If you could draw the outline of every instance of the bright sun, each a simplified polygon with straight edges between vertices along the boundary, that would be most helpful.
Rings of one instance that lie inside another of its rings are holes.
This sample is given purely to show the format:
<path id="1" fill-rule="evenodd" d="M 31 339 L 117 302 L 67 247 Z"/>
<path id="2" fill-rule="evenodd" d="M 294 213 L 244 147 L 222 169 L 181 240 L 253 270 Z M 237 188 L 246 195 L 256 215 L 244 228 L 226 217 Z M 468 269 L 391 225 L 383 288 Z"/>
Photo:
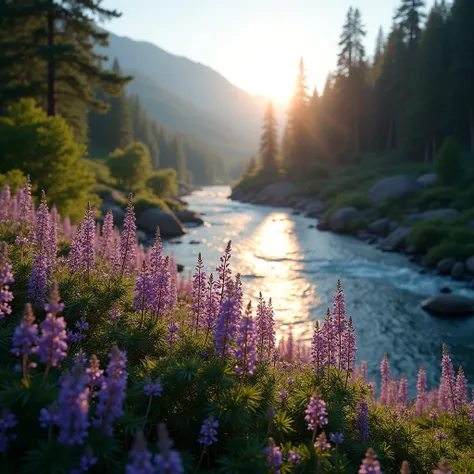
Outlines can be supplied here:
<path id="1" fill-rule="evenodd" d="M 241 86 L 250 92 L 264 95 L 278 102 L 285 102 L 290 99 L 295 83 L 299 58 L 298 53 L 298 46 L 288 39 L 282 30 L 272 25 L 248 25 L 247 29 L 236 42 L 232 52 L 231 60 L 235 62 L 233 67 L 238 68 L 235 73 Z"/>

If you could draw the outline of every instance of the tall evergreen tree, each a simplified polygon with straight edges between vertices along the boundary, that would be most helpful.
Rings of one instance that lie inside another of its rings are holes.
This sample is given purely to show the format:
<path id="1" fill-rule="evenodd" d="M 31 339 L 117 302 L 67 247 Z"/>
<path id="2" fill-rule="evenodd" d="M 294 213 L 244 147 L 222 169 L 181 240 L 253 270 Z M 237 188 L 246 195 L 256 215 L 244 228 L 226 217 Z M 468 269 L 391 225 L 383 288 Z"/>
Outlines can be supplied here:
<path id="1" fill-rule="evenodd" d="M 186 156 L 184 151 L 182 142 L 176 136 L 171 143 L 171 154 L 174 164 L 173 168 L 177 171 L 177 177 L 179 181 L 186 183 L 187 179 Z"/>
<path id="2" fill-rule="evenodd" d="M 401 0 L 401 4 L 398 8 L 395 14 L 394 19 L 403 33 L 405 38 L 409 45 L 410 49 L 415 49 L 421 33 L 421 22 L 427 16 L 422 10 L 425 6 L 425 0 Z"/>
<path id="3" fill-rule="evenodd" d="M 263 126 L 263 130 L 260 142 L 260 159 L 261 167 L 267 172 L 274 173 L 277 169 L 278 139 L 277 124 L 274 111 L 273 103 L 269 101 L 264 115 Z"/>

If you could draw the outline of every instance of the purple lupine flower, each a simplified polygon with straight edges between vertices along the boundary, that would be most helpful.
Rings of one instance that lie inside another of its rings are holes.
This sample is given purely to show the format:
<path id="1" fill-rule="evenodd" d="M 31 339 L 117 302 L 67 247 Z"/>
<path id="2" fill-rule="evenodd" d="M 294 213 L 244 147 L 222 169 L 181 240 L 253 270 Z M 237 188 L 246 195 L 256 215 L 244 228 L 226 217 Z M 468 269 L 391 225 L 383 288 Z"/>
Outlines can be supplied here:
<path id="1" fill-rule="evenodd" d="M 269 438 L 267 448 L 265 448 L 265 453 L 267 460 L 267 464 L 273 474 L 281 474 L 281 469 L 283 462 L 283 457 L 281 451 L 279 447 L 275 445 L 273 438 Z"/>
<path id="2" fill-rule="evenodd" d="M 123 415 L 123 403 L 125 399 L 125 392 L 128 374 L 125 368 L 127 363 L 126 354 L 114 346 L 109 354 L 109 363 L 103 383 L 98 395 L 99 401 L 97 407 L 97 418 L 94 422 L 95 427 L 101 427 L 107 435 L 111 436 L 113 432 L 113 423 L 115 419 Z"/>
<path id="3" fill-rule="evenodd" d="M 216 322 L 214 334 L 214 346 L 216 350 L 216 354 L 220 356 L 230 355 L 231 351 L 231 343 L 234 341 L 236 333 L 236 322 L 240 316 L 235 300 L 231 299 L 228 299 L 223 302 L 219 316 Z"/>
<path id="4" fill-rule="evenodd" d="M 150 253 L 150 260 L 149 262 L 150 272 L 155 280 L 157 276 L 161 271 L 161 268 L 163 264 L 163 247 L 160 236 L 160 232 L 159 228 L 157 228 L 155 237 L 155 241 Z"/>
<path id="5" fill-rule="evenodd" d="M 433 421 L 437 421 L 439 416 L 437 411 L 435 410 L 431 410 L 429 414 L 429 418 L 433 420 Z"/>
<path id="6" fill-rule="evenodd" d="M 448 460 L 444 459 L 441 459 L 438 464 L 438 465 L 437 469 L 432 472 L 435 474 L 451 474 L 451 470 L 450 469 Z"/>
<path id="7" fill-rule="evenodd" d="M 337 444 L 339 445 L 343 443 L 344 439 L 344 437 L 342 433 L 331 433 L 329 437 L 329 441 L 332 443 Z"/>
<path id="8" fill-rule="evenodd" d="M 182 461 L 179 453 L 171 448 L 173 444 L 168 435 L 165 425 L 161 422 L 158 426 L 158 445 L 160 453 L 154 456 L 154 460 L 157 474 L 180 474 L 184 473 L 184 469 L 182 465 Z"/>
<path id="9" fill-rule="evenodd" d="M 287 458 L 290 463 L 294 466 L 298 465 L 300 463 L 301 459 L 301 454 L 294 450 L 289 450 L 287 454 Z"/>
<path id="10" fill-rule="evenodd" d="M 8 445 L 8 441 L 16 439 L 16 434 L 11 433 L 7 432 L 12 428 L 14 428 L 17 424 L 16 416 L 8 410 L 4 409 L 0 416 L 0 453 L 5 451 Z"/>
<path id="11" fill-rule="evenodd" d="M 8 184 L 5 184 L 5 185 L 0 195 L 0 223 L 3 223 L 9 220 L 10 216 L 10 205 L 11 193 L 10 188 Z"/>
<path id="12" fill-rule="evenodd" d="M 180 337 L 179 336 L 179 323 L 175 322 L 172 322 L 168 324 L 168 331 L 166 335 L 165 334 L 165 339 L 172 345 L 179 341 Z"/>
<path id="13" fill-rule="evenodd" d="M 72 239 L 69 252 L 68 259 L 68 267 L 71 273 L 75 273 L 79 271 L 82 267 L 83 260 L 82 251 L 82 222 L 77 227 Z"/>
<path id="14" fill-rule="evenodd" d="M 311 362 L 317 375 L 318 374 L 322 373 L 324 366 L 323 367 L 324 355 L 324 341 L 321 327 L 318 320 L 316 320 L 313 335 L 311 347 Z"/>
<path id="15" fill-rule="evenodd" d="M 228 291 L 228 287 L 231 276 L 231 271 L 229 266 L 229 262 L 231 257 L 231 241 L 229 241 L 226 247 L 224 255 L 220 257 L 220 265 L 216 269 L 218 277 L 218 303 L 220 308 L 223 305 L 225 296 Z"/>
<path id="16" fill-rule="evenodd" d="M 81 342 L 84 338 L 85 336 L 84 331 L 88 331 L 89 325 L 86 319 L 85 315 L 82 315 L 80 320 L 75 322 L 75 328 L 79 331 L 77 332 L 69 331 L 68 329 L 67 333 L 68 337 L 68 342 L 73 343 L 77 343 Z"/>
<path id="17" fill-rule="evenodd" d="M 132 196 L 130 193 L 122 232 L 120 238 L 120 247 L 121 263 L 120 276 L 125 275 L 129 276 L 135 264 L 136 254 L 136 243 L 137 239 L 136 234 L 135 214 L 133 205 L 132 204 Z"/>
<path id="18" fill-rule="evenodd" d="M 322 335 L 324 343 L 324 366 L 328 367 L 336 364 L 336 347 L 337 341 L 333 319 L 331 315 L 330 310 L 328 309 L 324 322 L 322 330 Z"/>
<path id="19" fill-rule="evenodd" d="M 361 374 L 364 381 L 367 385 L 368 380 L 367 363 L 366 359 L 363 359 L 361 362 Z"/>
<path id="20" fill-rule="evenodd" d="M 169 260 L 169 272 L 170 276 L 169 285 L 168 308 L 168 312 L 172 311 L 177 306 L 178 298 L 178 290 L 177 286 L 178 280 L 177 263 L 173 254 Z"/>
<path id="21" fill-rule="evenodd" d="M 95 212 L 88 201 L 83 222 L 81 226 L 82 230 L 81 234 L 82 262 L 81 266 L 85 271 L 88 279 L 90 277 L 90 273 L 94 265 L 95 259 L 95 222 L 94 220 Z"/>
<path id="22" fill-rule="evenodd" d="M 305 411 L 305 419 L 308 424 L 308 430 L 316 430 L 317 426 L 321 427 L 328 423 L 326 407 L 325 401 L 321 399 L 320 391 L 317 388 L 314 393 L 311 397 L 307 408 Z"/>
<path id="23" fill-rule="evenodd" d="M 471 403 L 469 406 L 469 418 L 472 423 L 474 423 L 474 388 L 472 391 L 471 402 Z"/>
<path id="24" fill-rule="evenodd" d="M 63 231 L 67 238 L 68 237 L 70 239 L 72 238 L 73 232 L 73 228 L 72 228 L 69 216 L 66 216 L 63 221 L 62 228 Z"/>
<path id="25" fill-rule="evenodd" d="M 143 318 L 143 312 L 153 309 L 154 295 L 154 287 L 153 283 L 152 278 L 144 261 L 141 270 L 136 280 L 135 291 L 134 289 L 135 294 L 133 304 L 134 309 L 141 312 Z"/>
<path id="26" fill-rule="evenodd" d="M 57 401 L 55 401 L 46 408 L 41 408 L 39 417 L 38 418 L 41 428 L 49 428 L 58 425 L 60 421 L 59 418 L 59 405 Z"/>
<path id="27" fill-rule="evenodd" d="M 134 446 L 130 452 L 130 457 L 132 462 L 126 466 L 126 474 L 154 474 L 156 471 L 152 463 L 152 455 L 147 448 L 146 440 L 142 431 L 138 431 L 135 436 Z"/>
<path id="28" fill-rule="evenodd" d="M 263 297 L 261 291 L 259 294 L 259 300 L 257 305 L 256 314 L 256 323 L 258 343 L 257 352 L 259 360 L 264 360 L 265 342 L 267 331 L 267 310 L 266 303 Z"/>
<path id="29" fill-rule="evenodd" d="M 59 302 L 59 296 L 56 283 L 51 292 L 49 304 L 45 305 L 45 308 L 48 313 L 40 325 L 41 333 L 38 342 L 38 352 L 41 361 L 47 365 L 46 372 L 50 367 L 54 367 L 66 357 L 68 346 L 67 342 L 66 323 L 63 317 L 57 317 L 56 314 L 64 309 L 64 305 Z"/>
<path id="30" fill-rule="evenodd" d="M 17 196 L 10 199 L 9 214 L 9 220 L 14 223 L 16 223 L 18 218 L 18 197 L 20 192 L 21 194 L 21 190 L 17 194 Z"/>
<path id="31" fill-rule="evenodd" d="M 452 362 L 447 349 L 446 345 L 443 345 L 443 353 L 441 366 L 442 370 L 442 376 L 441 385 L 444 387 L 441 394 L 440 392 L 440 398 L 446 407 L 448 411 L 454 412 L 457 408 L 456 399 L 456 383 L 455 374 Z M 441 392 L 441 386 L 439 391 Z"/>
<path id="32" fill-rule="evenodd" d="M 119 308 L 118 305 L 114 304 L 111 309 L 109 313 L 110 317 L 112 321 L 116 321 L 121 318 L 121 313 Z"/>
<path id="33" fill-rule="evenodd" d="M 316 439 L 315 444 L 314 442 L 314 447 L 322 451 L 327 450 L 325 449 L 330 449 L 331 445 L 327 441 L 326 435 L 325 432 L 321 432 Z"/>
<path id="34" fill-rule="evenodd" d="M 356 408 L 356 426 L 359 432 L 359 438 L 362 440 L 369 440 L 369 408 L 367 402 L 363 399 L 358 401 Z"/>
<path id="35" fill-rule="evenodd" d="M 103 376 L 104 370 L 100 369 L 100 361 L 94 353 L 89 360 L 89 367 L 86 368 L 86 373 L 88 377 L 87 385 L 88 385 L 93 398 L 96 394 L 92 391 L 96 387 L 101 387 L 104 379 Z"/>
<path id="36" fill-rule="evenodd" d="M 403 374 L 399 384 L 399 387 L 397 397 L 397 404 L 399 405 L 406 406 L 408 399 L 408 382 L 406 378 L 405 374 Z"/>
<path id="37" fill-rule="evenodd" d="M 154 311 L 156 319 L 157 319 L 164 314 L 169 302 L 170 288 L 169 260 L 169 258 L 167 255 L 163 261 L 158 273 L 155 278 L 155 290 L 153 311 Z"/>
<path id="38" fill-rule="evenodd" d="M 266 332 L 267 330 L 266 339 L 266 351 L 268 358 L 271 358 L 275 350 L 276 344 L 274 312 L 271 296 L 268 301 L 267 308 L 267 319 Z"/>
<path id="39" fill-rule="evenodd" d="M 380 400 L 383 405 L 388 405 L 390 396 L 389 393 L 390 379 L 391 373 L 390 366 L 388 360 L 386 352 L 383 357 L 380 365 L 381 381 L 381 391 Z"/>
<path id="40" fill-rule="evenodd" d="M 342 358 L 342 369 L 346 371 L 346 379 L 348 379 L 350 374 L 353 372 L 356 359 L 356 351 L 357 353 L 355 330 L 353 324 L 352 316 L 350 316 L 344 333 L 342 339 L 343 339 L 342 344 L 343 349 Z"/>
<path id="41" fill-rule="evenodd" d="M 243 308 L 243 293 L 241 277 L 240 273 L 237 273 L 237 274 L 234 281 L 233 288 L 233 296 L 236 302 L 236 305 L 240 314 L 242 314 Z"/>
<path id="42" fill-rule="evenodd" d="M 464 373 L 462 366 L 460 366 L 458 370 L 458 374 L 456 379 L 455 394 L 456 402 L 456 406 L 459 408 L 465 407 L 468 403 L 468 393 L 467 380 Z"/>
<path id="43" fill-rule="evenodd" d="M 112 247 L 109 258 L 110 276 L 115 277 L 119 276 L 122 262 L 121 260 L 120 247 L 120 238 L 115 236 L 114 235 Z"/>
<path id="44" fill-rule="evenodd" d="M 109 210 L 104 218 L 102 229 L 102 233 L 100 241 L 99 250 L 99 258 L 108 258 L 110 255 L 113 242 L 114 232 L 114 222 L 112 210 Z"/>
<path id="45" fill-rule="evenodd" d="M 11 314 L 12 310 L 9 304 L 14 298 L 13 294 L 10 290 L 9 284 L 15 281 L 12 272 L 11 274 L 12 266 L 8 261 L 8 251 L 6 243 L 3 243 L 0 252 L 0 320 L 4 318 L 6 314 L 7 315 Z"/>
<path id="46" fill-rule="evenodd" d="M 379 462 L 375 459 L 377 458 L 376 454 L 372 448 L 369 448 L 366 453 L 365 457 L 359 470 L 359 474 L 371 474 L 382 473 Z"/>
<path id="47" fill-rule="evenodd" d="M 88 472 L 90 468 L 97 464 L 98 459 L 94 455 L 91 447 L 90 446 L 86 446 L 84 453 L 80 458 L 80 466 L 81 472 Z"/>
<path id="48" fill-rule="evenodd" d="M 201 319 L 202 313 L 204 313 L 204 307 L 206 288 L 206 274 L 202 267 L 204 267 L 202 258 L 201 253 L 199 253 L 196 268 L 196 272 L 192 278 L 192 310 L 194 313 L 193 324 L 193 328 L 197 334 L 199 329 L 202 325 L 203 321 Z"/>
<path id="49" fill-rule="evenodd" d="M 281 399 L 282 403 L 285 403 L 289 398 L 289 392 L 285 390 L 279 392 L 279 398 Z"/>
<path id="50" fill-rule="evenodd" d="M 333 306 L 332 313 L 333 325 L 336 341 L 336 360 L 338 364 L 338 368 L 340 371 L 343 367 L 343 363 L 345 350 L 344 343 L 344 337 L 347 327 L 347 316 L 346 312 L 345 299 L 341 282 L 339 279 L 337 282 L 336 290 L 333 296 Z"/>
<path id="51" fill-rule="evenodd" d="M 205 446 L 209 446 L 216 442 L 217 442 L 217 429 L 219 424 L 217 420 L 212 416 L 208 417 L 203 423 L 200 431 L 200 435 L 198 440 L 199 444 L 201 444 Z"/>
<path id="52" fill-rule="evenodd" d="M 254 322 L 252 318 L 251 302 L 249 301 L 245 315 L 241 320 L 237 331 L 235 357 L 237 362 L 235 369 L 239 375 L 252 375 L 255 369 L 257 337 Z"/>
<path id="53" fill-rule="evenodd" d="M 206 341 L 210 333 L 214 331 L 217 318 L 219 313 L 218 298 L 216 292 L 216 284 L 213 278 L 213 274 L 211 273 L 208 280 L 207 285 L 204 296 L 203 308 L 204 324 L 204 328 L 206 332 Z"/>
<path id="54" fill-rule="evenodd" d="M 423 368 L 423 366 L 421 366 L 418 373 L 417 386 L 416 384 L 417 392 L 417 397 L 415 405 L 415 412 L 418 416 L 422 415 L 427 408 L 428 401 L 427 396 L 427 378 L 426 373 Z"/>
<path id="55" fill-rule="evenodd" d="M 34 221 L 34 209 L 31 192 L 31 185 L 30 176 L 28 175 L 24 186 L 22 190 L 18 194 L 19 199 L 18 202 L 18 223 L 23 224 L 29 227 Z"/>
<path id="56" fill-rule="evenodd" d="M 56 259 L 58 248 L 58 226 L 59 216 L 57 210 L 55 206 L 53 206 L 50 213 L 49 234 L 47 237 L 46 248 L 47 258 L 48 262 L 47 273 L 48 281 L 52 276 L 54 268 L 56 263 Z"/>
<path id="57" fill-rule="evenodd" d="M 157 378 L 154 382 L 148 377 L 146 377 L 145 380 L 144 388 L 144 392 L 146 396 L 152 396 L 157 397 L 161 396 L 163 389 L 160 378 Z"/>
<path id="58" fill-rule="evenodd" d="M 21 323 L 15 329 L 12 339 L 12 346 L 11 353 L 17 356 L 34 354 L 37 350 L 38 334 L 38 325 L 34 324 L 35 318 L 33 314 L 32 308 L 30 303 L 27 303 L 22 317 Z"/>
<path id="59" fill-rule="evenodd" d="M 439 430 L 436 434 L 436 437 L 440 442 L 446 440 L 448 437 L 444 432 L 440 431 Z"/>
<path id="60" fill-rule="evenodd" d="M 294 326 L 290 325 L 287 342 L 286 345 L 286 356 L 289 360 L 294 361 L 294 342 L 293 327 Z"/>
<path id="61" fill-rule="evenodd" d="M 59 443 L 68 445 L 83 444 L 88 432 L 90 424 L 88 416 L 89 406 L 89 390 L 87 386 L 88 377 L 81 362 L 75 364 L 70 371 L 65 371 L 62 375 L 60 380 L 58 421 L 59 431 Z"/>

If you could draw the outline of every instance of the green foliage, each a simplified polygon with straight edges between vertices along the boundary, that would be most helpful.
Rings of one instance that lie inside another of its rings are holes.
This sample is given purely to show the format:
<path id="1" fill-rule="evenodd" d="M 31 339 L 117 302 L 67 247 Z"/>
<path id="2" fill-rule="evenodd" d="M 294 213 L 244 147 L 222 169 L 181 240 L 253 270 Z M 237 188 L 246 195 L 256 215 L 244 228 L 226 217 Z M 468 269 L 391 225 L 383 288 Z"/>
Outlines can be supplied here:
<path id="1" fill-rule="evenodd" d="M 10 187 L 11 193 L 14 194 L 23 187 L 26 179 L 26 177 L 21 169 L 11 169 L 4 174 L 0 174 L 0 189 L 2 189 L 7 183 Z"/>
<path id="2" fill-rule="evenodd" d="M 154 172 L 151 177 L 147 179 L 146 186 L 151 189 L 153 193 L 158 197 L 162 197 L 176 194 L 178 190 L 176 180 L 176 171 L 173 169 L 161 169 Z"/>
<path id="3" fill-rule="evenodd" d="M 152 173 L 152 169 L 150 155 L 148 149 L 144 143 L 140 142 L 134 142 L 122 150 L 118 149 L 111 154 L 107 164 L 113 177 L 123 186 L 126 191 L 135 191 L 143 188 L 147 179 Z"/>
<path id="4" fill-rule="evenodd" d="M 155 208 L 161 209 L 165 211 L 169 211 L 170 207 L 168 206 L 167 201 L 162 198 L 157 197 L 149 188 L 144 188 L 134 195 L 134 205 L 137 215 L 140 215 L 144 211 L 148 209 Z"/>
<path id="5" fill-rule="evenodd" d="M 435 164 L 436 172 L 441 182 L 453 185 L 460 181 L 463 175 L 464 170 L 463 157 L 459 145 L 453 137 L 447 137 L 436 157 Z"/>
<path id="6" fill-rule="evenodd" d="M 326 215 L 327 217 L 334 212 L 344 207 L 348 207 L 349 206 L 354 207 L 358 210 L 363 210 L 372 207 L 372 204 L 368 195 L 361 192 L 357 192 L 349 191 L 344 193 L 340 193 L 332 202 L 330 207 L 326 211 Z"/>
<path id="7" fill-rule="evenodd" d="M 61 215 L 69 215 L 73 221 L 82 215 L 81 205 L 88 200 L 88 194 L 95 184 L 93 175 L 89 172 L 87 162 L 81 157 L 85 149 L 73 141 L 73 132 L 61 116 L 48 117 L 45 112 L 37 107 L 33 99 L 22 99 L 8 108 L 4 117 L 0 117 L 0 172 L 4 173 L 10 170 L 19 169 L 25 174 L 29 174 L 39 190 L 45 190 L 50 202 L 55 203 Z"/>

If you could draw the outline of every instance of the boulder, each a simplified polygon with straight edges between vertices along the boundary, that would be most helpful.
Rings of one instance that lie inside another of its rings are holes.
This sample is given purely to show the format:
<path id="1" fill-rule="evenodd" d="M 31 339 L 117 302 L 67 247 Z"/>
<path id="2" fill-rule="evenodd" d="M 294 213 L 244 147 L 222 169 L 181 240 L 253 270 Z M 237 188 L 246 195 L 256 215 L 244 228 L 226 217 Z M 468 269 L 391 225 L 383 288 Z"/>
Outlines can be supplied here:
<path id="1" fill-rule="evenodd" d="M 283 182 L 274 183 L 266 186 L 257 196 L 256 200 L 260 203 L 274 205 L 281 204 L 287 199 L 289 194 L 293 192 L 295 188 L 292 183 L 283 181 Z"/>
<path id="2" fill-rule="evenodd" d="M 421 187 L 420 183 L 410 176 L 406 175 L 399 175 L 385 178 L 376 183 L 370 191 L 370 200 L 376 205 L 380 205 L 388 198 L 398 199 L 410 193 L 418 191 Z"/>
<path id="3" fill-rule="evenodd" d="M 317 218 L 323 212 L 325 207 L 324 202 L 319 200 L 320 201 L 312 201 L 305 206 L 305 217 L 313 218 Z"/>
<path id="4" fill-rule="evenodd" d="M 380 241 L 378 246 L 381 250 L 386 251 L 397 251 L 402 249 L 406 245 L 406 240 L 413 230 L 412 227 L 405 227 L 401 226 L 403 227 L 399 227 L 388 235 L 387 237 Z"/>
<path id="5" fill-rule="evenodd" d="M 406 219 L 413 221 L 427 221 L 434 220 L 438 219 L 446 221 L 450 221 L 460 216 L 460 212 L 454 209 L 447 208 L 445 209 L 440 209 L 430 210 L 419 213 L 409 215 Z"/>
<path id="6" fill-rule="evenodd" d="M 389 233 L 391 233 L 395 231 L 400 225 L 398 222 L 394 221 L 390 221 L 388 232 Z"/>
<path id="7" fill-rule="evenodd" d="M 184 209 L 186 210 L 181 210 L 174 213 L 179 220 L 183 223 L 193 223 L 198 225 L 202 225 L 204 224 L 204 220 L 202 219 L 201 215 L 192 210 Z"/>
<path id="8" fill-rule="evenodd" d="M 181 273 L 184 269 L 184 265 L 179 263 L 177 263 L 177 269 L 178 273 Z"/>
<path id="9" fill-rule="evenodd" d="M 453 266 L 451 270 L 451 277 L 456 280 L 460 280 L 463 278 L 464 272 L 464 263 L 460 262 L 456 262 Z"/>
<path id="10" fill-rule="evenodd" d="M 390 221 L 386 218 L 376 220 L 368 225 L 368 229 L 369 231 L 378 235 L 384 237 L 386 236 L 389 230 Z"/>
<path id="11" fill-rule="evenodd" d="M 423 187 L 427 187 L 431 185 L 436 183 L 437 179 L 437 177 L 436 173 L 428 173 L 430 174 L 425 174 L 420 176 L 417 178 L 417 182 Z"/>
<path id="12" fill-rule="evenodd" d="M 241 188 L 237 186 L 238 187 L 233 188 L 231 191 L 230 199 L 239 201 L 240 199 L 241 201 L 244 196 L 244 194 Z"/>
<path id="13" fill-rule="evenodd" d="M 465 262 L 465 266 L 468 272 L 472 274 L 474 274 L 474 255 L 473 257 L 469 257 Z"/>
<path id="14" fill-rule="evenodd" d="M 316 226 L 316 228 L 319 230 L 324 231 L 328 231 L 329 229 L 329 224 L 328 222 L 324 220 L 319 220 Z"/>
<path id="15" fill-rule="evenodd" d="M 137 225 L 140 229 L 153 234 L 155 233 L 157 227 L 159 227 L 161 235 L 165 237 L 174 237 L 183 235 L 185 232 L 181 222 L 177 219 L 175 215 L 169 212 L 164 211 L 160 209 L 155 208 L 153 209 L 148 209 L 143 212 L 137 220 Z"/>
<path id="16" fill-rule="evenodd" d="M 454 265 L 456 262 L 454 258 L 447 257 L 442 259 L 438 262 L 436 269 L 441 274 L 446 274 L 444 275 L 450 274 L 452 270 Z"/>
<path id="17" fill-rule="evenodd" d="M 101 212 L 105 215 L 109 210 L 111 210 L 113 215 L 115 225 L 120 226 L 123 224 L 125 217 L 125 211 L 120 207 L 119 206 L 108 201 L 103 201 L 100 207 Z"/>
<path id="18" fill-rule="evenodd" d="M 422 308 L 426 311 L 437 314 L 446 315 L 468 315 L 474 313 L 474 300 L 470 298 L 462 296 L 449 294 L 441 294 L 436 296 L 429 298 L 422 303 Z"/>
<path id="19" fill-rule="evenodd" d="M 376 209 L 370 208 L 369 208 L 361 211 L 360 212 L 360 217 L 365 219 L 367 220 L 371 220 L 376 219 L 379 215 L 379 214 Z"/>
<path id="20" fill-rule="evenodd" d="M 360 217 L 359 211 L 353 207 L 344 207 L 333 213 L 331 215 L 329 218 L 329 230 L 336 232 L 348 232 L 350 229 L 350 225 L 352 222 Z"/>
<path id="21" fill-rule="evenodd" d="M 448 294 L 452 293 L 452 290 L 448 287 L 441 287 L 440 289 L 440 293 L 443 294 Z"/>

